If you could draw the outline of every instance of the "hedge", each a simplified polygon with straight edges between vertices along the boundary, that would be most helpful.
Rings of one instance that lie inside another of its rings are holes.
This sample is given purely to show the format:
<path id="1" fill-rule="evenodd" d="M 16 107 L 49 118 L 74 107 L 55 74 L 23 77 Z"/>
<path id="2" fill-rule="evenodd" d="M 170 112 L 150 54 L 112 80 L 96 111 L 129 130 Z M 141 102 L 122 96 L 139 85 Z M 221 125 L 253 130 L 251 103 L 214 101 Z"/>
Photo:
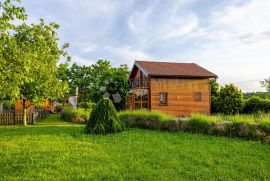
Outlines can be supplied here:
<path id="1" fill-rule="evenodd" d="M 270 141 L 270 115 L 265 114 L 259 117 L 255 115 L 235 115 L 225 116 L 221 115 L 211 116 L 197 114 L 193 114 L 190 118 L 184 119 L 177 119 L 164 115 L 160 113 L 154 112 L 135 111 L 133 112 L 126 111 L 119 114 L 120 119 L 124 122 L 131 127 L 135 127 L 147 129 L 152 129 L 173 132 L 185 131 L 186 132 L 207 134 L 220 136 L 235 137 L 240 137 L 246 139 L 252 139 L 264 141 Z"/>
<path id="2" fill-rule="evenodd" d="M 254 113 L 260 111 L 266 112 L 270 112 L 270 100 L 266 99 L 261 99 L 260 97 L 254 96 L 250 98 L 244 102 L 244 106 L 243 111 L 245 113 Z"/>

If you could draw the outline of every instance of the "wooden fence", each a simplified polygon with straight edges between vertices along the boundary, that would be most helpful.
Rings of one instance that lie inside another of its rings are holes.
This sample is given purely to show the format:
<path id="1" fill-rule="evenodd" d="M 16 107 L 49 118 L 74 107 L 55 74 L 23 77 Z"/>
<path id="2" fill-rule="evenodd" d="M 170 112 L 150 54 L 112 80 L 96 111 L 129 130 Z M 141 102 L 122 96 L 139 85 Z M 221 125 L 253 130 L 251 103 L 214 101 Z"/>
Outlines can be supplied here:
<path id="1" fill-rule="evenodd" d="M 21 112 L 3 112 L 5 113 L 0 113 L 0 126 L 11 125 L 23 125 L 23 113 Z M 27 124 L 34 124 L 39 120 L 42 118 L 46 117 L 48 113 L 47 111 L 39 110 L 41 109 L 37 109 L 34 111 L 27 111 L 27 117 L 26 115 L 27 120 Z"/>

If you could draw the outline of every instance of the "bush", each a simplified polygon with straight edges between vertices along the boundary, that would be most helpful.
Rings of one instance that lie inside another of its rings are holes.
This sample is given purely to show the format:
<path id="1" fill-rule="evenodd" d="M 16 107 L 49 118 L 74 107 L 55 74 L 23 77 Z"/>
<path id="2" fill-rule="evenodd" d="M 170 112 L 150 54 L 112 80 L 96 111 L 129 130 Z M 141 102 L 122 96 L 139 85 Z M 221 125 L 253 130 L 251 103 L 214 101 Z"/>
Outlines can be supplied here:
<path id="1" fill-rule="evenodd" d="M 119 113 L 119 116 L 122 121 L 126 123 L 126 125 L 132 127 L 136 127 L 150 129 L 160 129 L 161 123 L 167 118 L 172 118 L 159 112 L 153 111 L 123 111 Z"/>
<path id="2" fill-rule="evenodd" d="M 210 117 L 206 115 L 196 114 L 192 114 L 190 119 L 187 121 L 186 121 L 184 129 L 190 132 L 201 133 L 210 133 L 212 129 L 213 125 L 214 127 L 215 122 L 219 121 L 219 117 Z"/>
<path id="3" fill-rule="evenodd" d="M 69 108 L 71 107 L 66 107 L 61 115 L 61 119 L 65 120 L 64 121 L 76 123 L 83 124 L 85 124 L 89 118 L 90 112 L 91 112 L 90 110 L 86 110 L 81 108 L 77 109 Z"/>
<path id="4" fill-rule="evenodd" d="M 259 97 L 255 96 L 253 97 L 252 97 L 245 101 L 243 111 L 245 113 L 255 113 L 259 111 L 268 112 L 270 112 L 270 100 L 264 100 Z"/>
<path id="5" fill-rule="evenodd" d="M 120 132 L 120 131 L 124 130 L 124 124 L 120 120 L 118 116 L 117 112 L 111 100 L 107 98 L 103 99 L 101 99 L 93 109 L 85 129 L 86 133 L 95 134 L 103 134 Z"/>
<path id="6" fill-rule="evenodd" d="M 225 85 L 225 87 L 221 87 L 217 101 L 218 101 L 218 112 L 226 114 L 236 114 L 241 112 L 243 107 L 243 95 L 241 91 L 236 87 L 232 84 L 228 85 Z"/>
<path id="7" fill-rule="evenodd" d="M 265 141 L 269 141 L 270 135 L 270 114 L 244 115 L 220 115 L 210 116 L 198 114 L 192 114 L 190 118 L 184 119 L 178 119 L 170 117 L 158 112 L 138 111 L 125 111 L 119 113 L 119 118 L 129 126 L 133 127 L 137 127 L 147 129 L 151 129 L 167 131 L 172 132 L 185 131 L 195 133 L 199 133 L 215 135 L 231 137 L 241 137 L 247 139 L 259 139 Z"/>

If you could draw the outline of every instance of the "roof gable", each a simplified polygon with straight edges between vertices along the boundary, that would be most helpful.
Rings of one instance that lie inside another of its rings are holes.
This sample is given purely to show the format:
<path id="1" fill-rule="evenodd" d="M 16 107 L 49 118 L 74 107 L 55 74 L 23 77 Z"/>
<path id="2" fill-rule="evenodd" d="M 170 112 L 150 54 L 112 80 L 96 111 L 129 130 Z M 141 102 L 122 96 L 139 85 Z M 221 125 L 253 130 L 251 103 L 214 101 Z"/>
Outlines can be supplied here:
<path id="1" fill-rule="evenodd" d="M 140 69 L 146 76 L 155 77 L 182 77 L 207 78 L 215 78 L 218 76 L 194 63 L 182 63 L 166 62 L 146 61 L 140 61 L 136 60 L 135 62 L 130 76 L 132 77 L 133 74 L 136 69 Z"/>

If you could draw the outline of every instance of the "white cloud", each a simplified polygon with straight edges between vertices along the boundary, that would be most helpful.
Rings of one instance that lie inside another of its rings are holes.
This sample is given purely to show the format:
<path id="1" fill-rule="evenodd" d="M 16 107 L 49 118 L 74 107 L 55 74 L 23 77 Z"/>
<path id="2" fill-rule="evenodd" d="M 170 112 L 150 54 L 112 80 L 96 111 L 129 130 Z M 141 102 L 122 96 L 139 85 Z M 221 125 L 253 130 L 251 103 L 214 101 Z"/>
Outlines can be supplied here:
<path id="1" fill-rule="evenodd" d="M 217 10 L 210 16 L 209 24 L 205 27 L 203 27 L 197 32 L 190 36 L 205 40 L 203 44 L 201 44 L 201 48 L 196 56 L 202 61 L 201 64 L 212 69 L 215 73 L 219 75 L 219 80 L 223 85 L 227 83 L 236 82 L 243 91 L 254 91 L 263 90 L 258 83 L 262 79 L 269 76 L 270 72 L 270 53 L 269 49 L 270 45 L 270 1 L 259 1 L 253 0 L 246 4 L 239 6 L 232 4 Z M 256 84 L 253 79 L 258 80 Z"/>
<path id="2" fill-rule="evenodd" d="M 117 47 L 112 47 L 108 46 L 104 49 L 107 50 L 114 58 L 115 56 L 115 61 L 113 62 L 117 62 L 119 64 L 128 64 L 130 67 L 134 62 L 134 60 L 145 60 L 152 59 L 152 56 L 142 51 L 133 49 L 129 46 Z"/>
<path id="3" fill-rule="evenodd" d="M 130 29 L 135 35 L 137 39 L 139 46 L 148 47 L 153 43 L 158 41 L 165 40 L 171 38 L 171 39 L 180 37 L 190 33 L 195 30 L 199 23 L 199 19 L 198 19 L 197 15 L 191 12 L 178 12 L 179 8 L 189 5 L 195 2 L 195 0 L 191 1 L 181 0 L 183 1 L 178 1 L 171 3 L 168 9 L 162 9 L 162 13 L 161 11 L 155 7 L 162 6 L 163 1 L 155 1 L 149 6 L 144 9 L 137 11 L 130 15 L 127 23 L 128 23 Z"/>
<path id="4" fill-rule="evenodd" d="M 72 56 L 72 62 L 70 63 L 77 63 L 79 65 L 88 65 L 88 66 L 93 64 L 97 61 L 93 60 L 92 60 L 80 57 L 81 56 Z"/>

